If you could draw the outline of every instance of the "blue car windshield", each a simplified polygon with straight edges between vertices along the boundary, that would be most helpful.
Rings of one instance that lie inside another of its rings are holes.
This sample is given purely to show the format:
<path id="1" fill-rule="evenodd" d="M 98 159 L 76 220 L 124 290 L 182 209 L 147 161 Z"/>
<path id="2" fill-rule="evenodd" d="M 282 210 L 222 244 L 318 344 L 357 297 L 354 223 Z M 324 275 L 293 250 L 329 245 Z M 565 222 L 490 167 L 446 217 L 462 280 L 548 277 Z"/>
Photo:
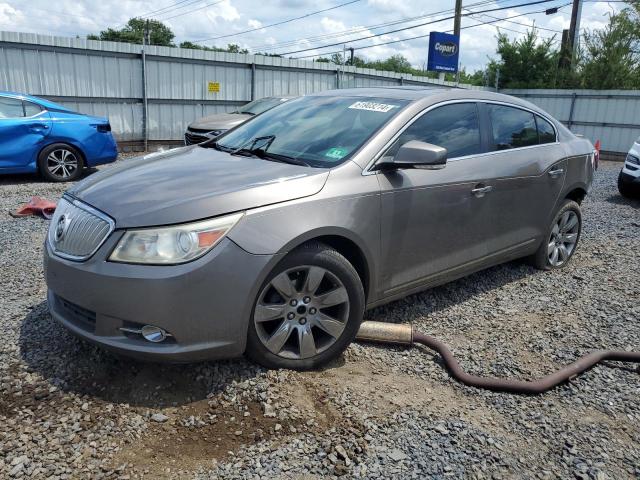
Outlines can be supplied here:
<path id="1" fill-rule="evenodd" d="M 286 160 L 315 167 L 328 168 L 344 162 L 352 156 L 358 149 L 405 106 L 410 102 L 406 100 L 371 97 L 350 97 L 308 96 L 288 101 L 268 111 L 222 136 L 217 141 L 201 145 L 233 152 L 250 151 L 260 149 L 261 156 L 268 158 Z"/>

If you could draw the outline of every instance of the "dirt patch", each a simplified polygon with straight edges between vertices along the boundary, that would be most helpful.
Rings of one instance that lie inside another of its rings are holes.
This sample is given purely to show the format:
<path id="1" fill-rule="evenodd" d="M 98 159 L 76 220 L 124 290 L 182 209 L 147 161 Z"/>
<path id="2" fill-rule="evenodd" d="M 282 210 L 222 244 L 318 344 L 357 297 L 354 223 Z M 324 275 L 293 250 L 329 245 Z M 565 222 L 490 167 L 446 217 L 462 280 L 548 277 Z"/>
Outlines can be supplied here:
<path id="1" fill-rule="evenodd" d="M 264 416 L 261 406 L 256 402 L 251 402 L 240 408 L 204 400 L 180 408 L 163 410 L 163 414 L 170 418 L 163 423 L 151 421 L 148 429 L 142 438 L 124 446 L 112 461 L 115 467 L 126 463 L 133 471 L 142 476 L 155 479 L 176 478 L 180 476 L 180 472 L 194 472 L 200 467 L 210 467 L 214 461 L 219 461 L 234 455 L 243 445 L 252 444 L 262 440 L 283 439 L 293 430 L 298 430 L 302 427 L 291 422 Z"/>

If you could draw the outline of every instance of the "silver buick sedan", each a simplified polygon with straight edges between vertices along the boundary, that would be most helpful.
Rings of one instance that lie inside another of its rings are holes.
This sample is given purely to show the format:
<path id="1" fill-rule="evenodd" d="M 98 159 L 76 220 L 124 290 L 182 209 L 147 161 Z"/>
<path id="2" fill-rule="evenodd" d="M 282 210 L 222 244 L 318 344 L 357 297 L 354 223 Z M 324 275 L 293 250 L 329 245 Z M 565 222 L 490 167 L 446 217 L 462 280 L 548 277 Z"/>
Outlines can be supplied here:
<path id="1" fill-rule="evenodd" d="M 338 356 L 353 341 L 365 310 L 515 258 L 527 257 L 538 269 L 551 270 L 565 266 L 577 249 L 582 223 L 580 204 L 591 187 L 595 159 L 593 146 L 534 105 L 509 96 L 468 90 L 435 90 L 411 87 L 334 90 L 290 100 L 206 143 L 130 160 L 87 178 L 65 193 L 52 220 L 44 252 L 49 307 L 53 317 L 76 335 L 120 353 L 153 360 L 194 361 L 233 357 L 244 354 L 267 367 L 305 369 L 314 368 Z"/>

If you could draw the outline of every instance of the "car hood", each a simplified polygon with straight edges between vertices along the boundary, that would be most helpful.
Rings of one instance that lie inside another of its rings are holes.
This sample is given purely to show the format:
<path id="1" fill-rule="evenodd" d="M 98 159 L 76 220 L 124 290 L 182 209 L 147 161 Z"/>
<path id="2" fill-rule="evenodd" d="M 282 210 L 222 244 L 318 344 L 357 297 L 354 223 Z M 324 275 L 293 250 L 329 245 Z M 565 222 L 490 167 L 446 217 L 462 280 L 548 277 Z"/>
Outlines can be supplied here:
<path id="1" fill-rule="evenodd" d="M 234 127 L 252 118 L 252 115 L 248 114 L 238 114 L 227 113 L 214 115 L 201 118 L 195 121 L 189 125 L 189 128 L 204 130 L 217 130 L 222 129 L 226 130 Z"/>
<path id="2" fill-rule="evenodd" d="M 314 195 L 321 190 L 328 176 L 328 170 L 275 162 L 252 157 L 236 156 L 210 148 L 190 146 L 125 161 L 93 175 L 75 185 L 68 194 L 106 213 L 115 220 L 117 228 L 141 227 L 182 223 Z"/>

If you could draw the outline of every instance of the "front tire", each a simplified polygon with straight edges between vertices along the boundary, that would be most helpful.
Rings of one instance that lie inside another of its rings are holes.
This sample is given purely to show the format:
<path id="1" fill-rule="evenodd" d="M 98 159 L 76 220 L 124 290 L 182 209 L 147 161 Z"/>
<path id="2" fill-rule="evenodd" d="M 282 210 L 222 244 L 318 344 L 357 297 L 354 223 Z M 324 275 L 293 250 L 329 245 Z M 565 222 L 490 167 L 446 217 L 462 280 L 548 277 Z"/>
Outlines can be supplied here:
<path id="1" fill-rule="evenodd" d="M 338 357 L 354 339 L 362 320 L 365 302 L 364 290 L 357 272 L 345 257 L 327 245 L 314 243 L 299 248 L 291 252 L 277 265 L 264 282 L 255 301 L 249 326 L 246 353 L 252 360 L 268 368 L 285 368 L 299 370 L 314 369 Z"/>
<path id="2" fill-rule="evenodd" d="M 640 196 L 638 191 L 634 191 L 631 184 L 630 184 L 623 179 L 623 174 L 624 173 L 620 172 L 617 183 L 618 189 L 620 193 L 623 197 L 631 199 L 636 196 Z"/>
<path id="3" fill-rule="evenodd" d="M 547 232 L 545 239 L 531 259 L 533 266 L 541 270 L 549 270 L 561 268 L 567 265 L 577 248 L 580 237 L 582 224 L 582 219 L 580 207 L 575 201 L 569 200 L 565 201 L 555 216 Z"/>
<path id="4" fill-rule="evenodd" d="M 78 150 L 67 144 L 57 143 L 46 147 L 40 153 L 38 159 L 38 167 L 41 174 L 47 181 L 54 182 L 64 182 L 77 180 L 81 175 L 84 164 L 82 156 Z"/>

